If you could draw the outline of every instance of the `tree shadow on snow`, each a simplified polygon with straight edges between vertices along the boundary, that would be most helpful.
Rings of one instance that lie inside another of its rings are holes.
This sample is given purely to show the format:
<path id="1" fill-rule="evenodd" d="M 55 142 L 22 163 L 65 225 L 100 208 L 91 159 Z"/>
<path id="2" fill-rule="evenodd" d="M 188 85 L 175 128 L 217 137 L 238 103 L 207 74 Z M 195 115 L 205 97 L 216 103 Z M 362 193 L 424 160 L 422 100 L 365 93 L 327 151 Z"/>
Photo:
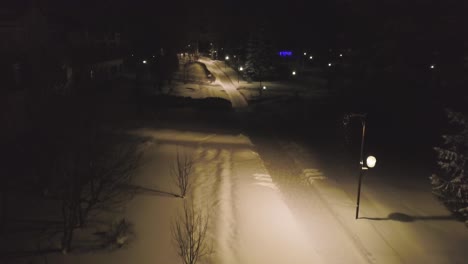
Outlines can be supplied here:
<path id="1" fill-rule="evenodd" d="M 426 216 L 413 216 L 405 214 L 404 213 L 394 212 L 395 213 L 391 213 L 386 217 L 359 217 L 359 219 L 364 219 L 377 221 L 386 220 L 391 220 L 401 222 L 412 222 L 416 221 L 441 220 L 450 220 L 461 221 L 456 216 L 452 215 L 448 215 Z"/>
<path id="2" fill-rule="evenodd" d="M 156 189 L 141 186 L 130 184 L 126 186 L 126 187 L 133 190 L 135 193 L 136 194 L 147 194 L 160 196 L 171 197 L 180 197 L 180 195 L 173 193 Z"/>

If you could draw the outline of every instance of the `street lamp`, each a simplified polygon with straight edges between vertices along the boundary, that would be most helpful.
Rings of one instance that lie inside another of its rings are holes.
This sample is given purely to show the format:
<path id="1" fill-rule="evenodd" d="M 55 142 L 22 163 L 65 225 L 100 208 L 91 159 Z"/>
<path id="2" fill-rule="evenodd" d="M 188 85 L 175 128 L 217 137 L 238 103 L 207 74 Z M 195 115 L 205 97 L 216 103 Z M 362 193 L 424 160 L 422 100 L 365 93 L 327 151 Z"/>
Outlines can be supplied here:
<path id="1" fill-rule="evenodd" d="M 148 62 L 145 60 L 143 60 L 142 63 L 145 64 Z"/>
<path id="2" fill-rule="evenodd" d="M 361 191 L 362 179 L 364 172 L 370 168 L 376 167 L 375 166 L 376 162 L 376 158 L 373 156 L 368 156 L 366 160 L 367 167 L 365 167 L 361 160 L 361 166 L 359 178 L 358 188 L 357 199 L 356 214 L 355 219 L 358 219 L 359 217 L 360 196 Z"/>
<path id="3" fill-rule="evenodd" d="M 238 74 L 238 84 L 239 82 L 239 77 L 240 73 L 239 72 L 242 72 L 243 71 L 243 67 L 241 65 L 239 68 Z"/>
<path id="4" fill-rule="evenodd" d="M 366 163 L 368 167 L 364 166 L 363 156 L 364 148 L 365 137 L 366 127 L 366 118 L 367 114 L 363 113 L 360 114 L 356 113 L 349 113 L 351 114 L 346 114 L 343 121 L 344 125 L 348 125 L 349 123 L 351 118 L 359 118 L 361 122 L 362 128 L 361 142 L 360 153 L 360 169 L 358 187 L 357 199 L 356 212 L 355 219 L 358 219 L 359 215 L 360 198 L 362 179 L 364 171 L 375 166 L 376 162 L 376 158 L 372 156 L 369 156 L 366 161 Z"/>
<path id="5" fill-rule="evenodd" d="M 225 59 L 225 70 L 227 66 L 227 61 L 229 60 L 229 56 L 226 56 Z"/>
<path id="6" fill-rule="evenodd" d="M 268 88 L 265 86 L 263 86 L 262 89 L 265 90 Z"/>
<path id="7" fill-rule="evenodd" d="M 296 71 L 292 71 L 292 75 L 295 76 L 296 75 Z"/>
<path id="8" fill-rule="evenodd" d="M 375 157 L 373 156 L 368 156 L 367 160 L 366 161 L 367 166 L 370 168 L 374 168 L 376 164 L 377 161 Z"/>
<path id="9" fill-rule="evenodd" d="M 313 56 L 310 56 L 309 59 L 312 60 L 313 58 Z"/>

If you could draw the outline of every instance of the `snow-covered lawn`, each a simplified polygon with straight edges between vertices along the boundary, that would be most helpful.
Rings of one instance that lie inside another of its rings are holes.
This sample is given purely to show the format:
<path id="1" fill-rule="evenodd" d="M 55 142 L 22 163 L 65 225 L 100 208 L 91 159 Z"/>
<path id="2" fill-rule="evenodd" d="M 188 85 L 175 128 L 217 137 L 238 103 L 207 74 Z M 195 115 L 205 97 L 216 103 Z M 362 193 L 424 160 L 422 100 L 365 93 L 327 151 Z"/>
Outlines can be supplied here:
<path id="1" fill-rule="evenodd" d="M 134 225 L 135 237 L 130 240 L 126 246 L 116 250 L 97 249 L 84 251 L 79 248 L 67 255 L 52 253 L 46 256 L 48 263 L 181 263 L 171 236 L 171 224 L 182 208 L 184 199 L 175 196 L 179 191 L 171 178 L 170 168 L 174 161 L 177 152 L 187 154 L 195 163 L 192 177 L 193 185 L 186 200 L 193 201 L 196 208 L 209 214 L 208 242 L 214 251 L 200 263 L 288 263 L 317 263 L 318 258 L 311 243 L 299 226 L 282 198 L 282 194 L 269 175 L 248 137 L 241 134 L 212 134 L 164 129 L 140 129 L 127 132 L 133 135 L 147 139 L 139 147 L 144 153 L 144 164 L 138 171 L 133 183 L 141 189 L 133 199 L 112 214 L 121 216 Z M 37 257 L 32 260 L 39 263 L 45 258 Z M 30 258 L 17 260 L 18 264 Z"/>
<path id="2" fill-rule="evenodd" d="M 282 98 L 293 97 L 297 96 L 304 97 L 312 97 L 317 98 L 329 96 L 329 92 L 327 90 L 319 88 L 317 86 L 302 84 L 295 82 L 288 82 L 284 81 L 280 82 L 262 82 L 261 87 L 259 82 L 249 82 L 243 81 L 239 83 L 237 90 L 249 101 L 256 100 L 260 100 Z M 267 89 L 262 89 L 264 85 Z"/>

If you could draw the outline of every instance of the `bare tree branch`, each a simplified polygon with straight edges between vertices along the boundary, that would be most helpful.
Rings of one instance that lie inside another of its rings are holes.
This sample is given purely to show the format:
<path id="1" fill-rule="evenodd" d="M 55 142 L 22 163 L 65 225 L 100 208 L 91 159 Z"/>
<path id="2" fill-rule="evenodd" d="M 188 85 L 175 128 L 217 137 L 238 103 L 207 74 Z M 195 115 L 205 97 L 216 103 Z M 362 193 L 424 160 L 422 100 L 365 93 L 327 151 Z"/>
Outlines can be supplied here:
<path id="1" fill-rule="evenodd" d="M 184 201 L 183 213 L 176 218 L 171 227 L 171 231 L 174 243 L 177 248 L 178 255 L 182 258 L 184 264 L 195 264 L 203 257 L 211 253 L 211 248 L 207 242 L 208 216 L 203 214 L 199 211 L 195 211 L 193 204 L 186 201 Z"/>
<path id="2" fill-rule="evenodd" d="M 176 159 L 171 169 L 171 174 L 180 192 L 180 197 L 184 199 L 191 186 L 191 176 L 193 164 L 193 160 L 185 154 L 181 157 L 178 150 L 177 152 Z"/>

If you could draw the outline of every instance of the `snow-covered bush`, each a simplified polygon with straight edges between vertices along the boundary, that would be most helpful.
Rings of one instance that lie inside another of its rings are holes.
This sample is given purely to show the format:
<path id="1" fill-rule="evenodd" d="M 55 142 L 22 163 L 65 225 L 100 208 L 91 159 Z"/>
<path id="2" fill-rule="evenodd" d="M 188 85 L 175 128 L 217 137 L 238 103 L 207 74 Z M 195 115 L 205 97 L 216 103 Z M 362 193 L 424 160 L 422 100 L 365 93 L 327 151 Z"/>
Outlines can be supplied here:
<path id="1" fill-rule="evenodd" d="M 452 211 L 465 217 L 468 226 L 468 177 L 467 173 L 468 145 L 468 118 L 464 114 L 447 110 L 448 119 L 454 130 L 452 134 L 442 135 L 443 141 L 442 146 L 434 148 L 437 154 L 438 171 L 430 177 L 432 186 L 433 192 Z"/>
<path id="2" fill-rule="evenodd" d="M 113 223 L 105 234 L 103 238 L 103 245 L 109 249 L 113 249 L 120 248 L 126 244 L 134 235 L 133 225 L 127 221 L 123 218 Z"/>

